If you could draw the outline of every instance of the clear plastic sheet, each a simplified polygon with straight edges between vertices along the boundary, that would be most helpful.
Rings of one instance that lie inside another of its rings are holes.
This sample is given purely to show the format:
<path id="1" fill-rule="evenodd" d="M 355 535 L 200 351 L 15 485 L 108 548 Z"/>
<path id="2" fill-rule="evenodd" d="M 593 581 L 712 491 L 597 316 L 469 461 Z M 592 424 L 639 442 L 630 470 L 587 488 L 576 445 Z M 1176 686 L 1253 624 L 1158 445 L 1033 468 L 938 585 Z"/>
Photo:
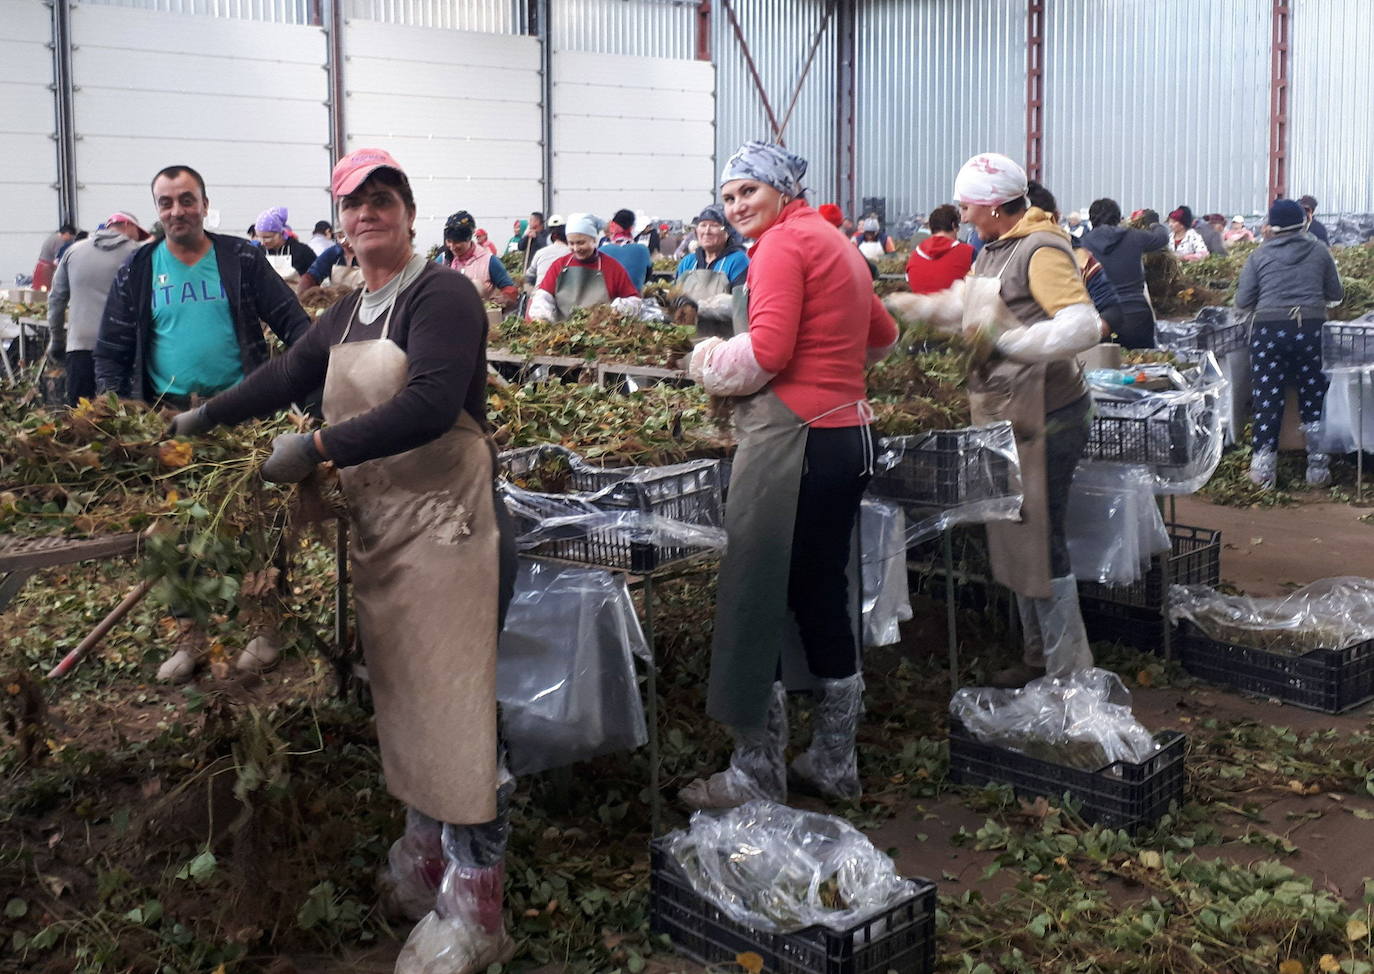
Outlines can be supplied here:
<path id="1" fill-rule="evenodd" d="M 1374 367 L 1337 369 L 1328 371 L 1329 384 L 1324 398 L 1321 440 L 1322 449 L 1331 453 L 1347 453 L 1374 447 Z"/>
<path id="2" fill-rule="evenodd" d="M 717 816 L 700 811 L 692 815 L 688 829 L 668 835 L 668 853 L 694 890 L 735 920 L 751 928 L 769 933 L 787 933 L 818 924 L 841 931 L 909 897 L 917 887 L 897 874 L 891 858 L 874 847 L 870 840 L 841 817 L 799 810 L 765 800 L 754 800 Z"/>
<path id="3" fill-rule="evenodd" d="M 865 645 L 872 647 L 890 645 L 900 640 L 899 623 L 909 621 L 913 616 L 909 593 L 906 558 L 906 524 L 904 512 L 899 505 L 867 498 L 862 501 L 860 515 L 862 585 L 863 589 L 863 628 Z"/>
<path id="4" fill-rule="evenodd" d="M 1073 574 L 1079 579 L 1117 586 L 1133 584 L 1142 576 L 1152 555 L 1170 549 L 1169 537 L 1154 496 L 1154 478 L 1145 466 L 1084 461 L 1076 470 L 1070 495 L 1067 520 L 1067 538 Z"/>
<path id="5" fill-rule="evenodd" d="M 1327 228 L 1329 241 L 1332 246 L 1356 246 L 1374 240 L 1374 214 L 1365 214 L 1342 213 L 1323 221 Z"/>
<path id="6" fill-rule="evenodd" d="M 1095 415 L 1085 456 L 1091 459 L 1148 465 L 1153 472 L 1156 494 L 1192 494 L 1211 478 L 1220 460 L 1223 447 L 1220 398 L 1227 393 L 1227 382 L 1214 355 L 1207 351 L 1197 365 L 1182 371 L 1166 365 L 1150 365 L 1124 370 L 1132 374 L 1143 372 L 1152 379 L 1164 379 L 1170 388 L 1155 391 L 1114 381 L 1111 369 L 1088 373 L 1089 387 L 1095 402 Z"/>
<path id="7" fill-rule="evenodd" d="M 867 489 L 872 496 L 902 505 L 907 513 L 906 539 L 908 547 L 958 525 L 1019 519 L 1023 497 L 1018 453 L 1011 423 L 1003 422 L 954 430 L 937 430 L 915 435 L 881 438 L 878 442 L 874 476 Z"/>
<path id="8" fill-rule="evenodd" d="M 1321 579 L 1283 596 L 1263 598 L 1224 595 L 1207 586 L 1170 586 L 1169 613 L 1171 621 L 1190 620 L 1212 639 L 1268 651 L 1299 655 L 1315 649 L 1343 649 L 1374 638 L 1374 580 L 1351 576 Z"/>
<path id="9" fill-rule="evenodd" d="M 647 742 L 647 730 L 632 656 L 648 657 L 647 645 L 623 574 L 521 558 L 515 591 L 500 640 L 497 667 L 497 692 L 510 770 L 517 775 L 534 773 L 611 752 L 635 749 Z"/>
<path id="10" fill-rule="evenodd" d="M 637 511 L 597 511 L 550 516 L 520 533 L 515 541 L 521 551 L 529 551 L 555 541 L 584 540 L 601 544 L 639 545 L 678 550 L 691 549 L 696 553 L 713 552 L 721 553 L 725 550 L 727 537 L 724 528 L 690 524 Z M 562 499 L 561 495 L 540 495 L 545 498 Z M 529 502 L 529 492 L 524 492 L 523 502 Z"/>
<path id="11" fill-rule="evenodd" d="M 1013 690 L 973 687 L 960 689 L 951 700 L 950 712 L 977 741 L 1083 770 L 1097 771 L 1116 761 L 1141 762 L 1158 751 L 1152 736 L 1132 715 L 1130 694 L 1114 672 L 1090 667 L 1060 681 L 1046 676 Z"/>

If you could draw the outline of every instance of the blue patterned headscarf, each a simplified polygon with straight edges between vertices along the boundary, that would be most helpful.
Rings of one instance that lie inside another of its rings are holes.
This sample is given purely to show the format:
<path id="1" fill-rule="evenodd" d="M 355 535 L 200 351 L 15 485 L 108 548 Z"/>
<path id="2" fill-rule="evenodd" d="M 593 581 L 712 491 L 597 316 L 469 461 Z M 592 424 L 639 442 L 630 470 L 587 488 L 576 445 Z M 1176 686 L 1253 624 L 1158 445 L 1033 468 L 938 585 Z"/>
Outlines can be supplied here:
<path id="1" fill-rule="evenodd" d="M 801 181 L 808 167 L 807 161 L 778 145 L 755 140 L 751 140 L 743 144 L 727 161 L 721 175 L 720 185 L 739 179 L 751 179 L 768 184 L 788 197 L 797 198 L 802 195 L 803 190 Z"/>

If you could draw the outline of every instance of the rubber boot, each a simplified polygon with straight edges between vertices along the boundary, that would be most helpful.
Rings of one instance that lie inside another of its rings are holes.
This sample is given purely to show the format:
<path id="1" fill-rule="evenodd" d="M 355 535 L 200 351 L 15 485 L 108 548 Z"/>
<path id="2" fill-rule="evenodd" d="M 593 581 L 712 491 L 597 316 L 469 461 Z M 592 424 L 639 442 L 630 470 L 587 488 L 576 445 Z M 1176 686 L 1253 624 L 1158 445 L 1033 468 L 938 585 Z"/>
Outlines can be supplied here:
<path id="1" fill-rule="evenodd" d="M 1092 653 L 1086 634 L 1079 606 L 1077 580 L 1072 574 L 1051 580 L 1052 596 L 1047 600 L 1039 600 L 1037 611 L 1044 641 L 1045 667 L 1047 676 L 1062 679 L 1093 665 Z"/>
<path id="2" fill-rule="evenodd" d="M 988 682 L 990 686 L 1000 688 L 1017 688 L 1045 675 L 1045 658 L 1044 639 L 1039 620 L 1039 602 L 1044 601 L 1025 597 L 1017 594 L 1016 600 L 1023 638 L 1023 662 L 994 673 Z"/>
<path id="3" fill-rule="evenodd" d="M 793 761 L 790 768 L 790 779 L 799 790 L 812 792 L 828 798 L 855 802 L 862 794 L 857 768 L 856 739 L 858 723 L 863 710 L 864 683 L 861 673 L 842 679 L 822 679 L 813 719 L 813 735 L 808 749 Z"/>
<path id="4" fill-rule="evenodd" d="M 1305 477 L 1306 482 L 1309 486 L 1318 487 L 1328 486 L 1331 482 L 1331 455 L 1321 450 L 1322 432 L 1320 423 L 1302 424 L 1307 450 L 1307 463 Z"/>
<path id="5" fill-rule="evenodd" d="M 728 768 L 705 779 L 696 779 L 680 790 L 679 797 L 685 804 L 697 809 L 732 808 L 751 800 L 764 799 L 785 803 L 787 799 L 787 773 L 784 754 L 788 739 L 785 687 L 776 681 L 771 688 L 771 697 L 764 727 L 752 729 L 730 728 L 735 744 Z"/>
<path id="6" fill-rule="evenodd" d="M 178 620 L 179 630 L 172 653 L 159 668 L 156 676 L 159 681 L 177 684 L 189 682 L 200 662 L 209 654 L 209 642 L 206 633 L 191 620 Z"/>
<path id="7" fill-rule="evenodd" d="M 407 808 L 405 833 L 390 846 L 387 862 L 378 873 L 377 880 L 381 909 L 388 918 L 418 921 L 433 909 L 435 898 L 445 867 L 441 842 L 442 824 L 412 808 Z"/>
<path id="8" fill-rule="evenodd" d="M 1272 448 L 1259 448 L 1254 451 L 1248 473 L 1249 479 L 1257 486 L 1266 490 L 1271 490 L 1275 488 L 1277 475 L 1277 452 Z"/>

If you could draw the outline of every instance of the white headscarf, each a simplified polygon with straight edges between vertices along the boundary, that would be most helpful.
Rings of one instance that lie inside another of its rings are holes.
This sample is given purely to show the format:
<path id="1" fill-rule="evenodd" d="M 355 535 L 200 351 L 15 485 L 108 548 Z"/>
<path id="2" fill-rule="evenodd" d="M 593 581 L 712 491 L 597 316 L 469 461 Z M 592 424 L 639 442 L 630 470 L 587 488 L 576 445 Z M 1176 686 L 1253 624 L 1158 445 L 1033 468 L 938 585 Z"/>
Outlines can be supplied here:
<path id="1" fill-rule="evenodd" d="M 995 153 L 983 153 L 970 158 L 960 170 L 955 180 L 954 197 L 957 202 L 973 205 L 996 206 L 1025 196 L 1028 190 L 1028 178 L 1023 168 L 1007 156 Z"/>
<path id="2" fill-rule="evenodd" d="M 580 234 L 595 238 L 599 236 L 600 231 L 593 216 L 585 213 L 574 213 L 568 217 L 565 227 L 565 235 Z"/>

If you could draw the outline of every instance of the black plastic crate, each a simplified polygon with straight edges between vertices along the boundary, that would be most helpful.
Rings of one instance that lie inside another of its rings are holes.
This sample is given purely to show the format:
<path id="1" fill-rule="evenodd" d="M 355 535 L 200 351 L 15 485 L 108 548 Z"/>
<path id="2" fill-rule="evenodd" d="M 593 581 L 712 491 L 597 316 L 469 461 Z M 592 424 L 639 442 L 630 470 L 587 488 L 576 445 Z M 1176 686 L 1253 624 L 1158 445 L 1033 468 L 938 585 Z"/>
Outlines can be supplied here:
<path id="1" fill-rule="evenodd" d="M 1189 673 L 1211 682 L 1279 699 L 1298 706 L 1333 714 L 1350 710 L 1374 699 L 1374 638 L 1345 649 L 1317 649 L 1298 656 L 1241 646 L 1213 639 L 1192 622 L 1184 619 L 1178 630 L 1182 664 Z"/>
<path id="2" fill-rule="evenodd" d="M 1188 738 L 1172 730 L 1154 735 L 1161 749 L 1141 763 L 1117 761 L 1091 773 L 977 741 L 957 720 L 950 718 L 949 778 L 952 783 L 977 786 L 993 783 L 1009 785 L 1020 797 L 1056 799 L 1066 794 L 1081 803 L 1081 814 L 1085 821 L 1130 831 L 1151 824 L 1168 812 L 1171 803 L 1182 803 L 1186 777 L 1184 763 Z"/>
<path id="3" fill-rule="evenodd" d="M 667 853 L 665 839 L 656 839 L 651 846 L 650 906 L 652 932 L 669 936 L 678 952 L 703 965 L 734 964 L 739 953 L 752 952 L 763 958 L 763 971 L 771 974 L 925 974 L 933 970 L 936 956 L 935 929 L 936 887 L 931 883 L 917 878 L 918 889 L 911 897 L 841 932 L 817 925 L 787 934 L 759 932 L 736 921 L 695 892 Z"/>
<path id="4" fill-rule="evenodd" d="M 636 540 L 632 531 L 616 527 L 596 528 L 574 527 L 567 538 L 551 538 L 521 552 L 528 555 L 559 559 L 589 566 L 629 572 L 638 575 L 650 574 L 673 563 L 701 555 L 710 549 L 700 546 L 656 543 Z"/>
<path id="5" fill-rule="evenodd" d="M 1374 364 L 1374 322 L 1328 322 L 1322 326 L 1322 369 L 1351 368 Z"/>
<path id="6" fill-rule="evenodd" d="M 1176 524 L 1169 527 L 1171 550 L 1169 557 L 1169 584 L 1216 586 L 1220 580 L 1221 532 L 1215 530 Z M 1110 586 L 1090 581 L 1079 581 L 1079 597 L 1151 609 L 1158 615 L 1164 606 L 1165 591 L 1162 553 L 1153 557 L 1149 569 L 1140 580 L 1128 586 Z"/>
<path id="7" fill-rule="evenodd" d="M 1125 400 L 1094 396 L 1095 407 L 1084 457 L 1097 460 L 1155 466 L 1186 466 L 1206 445 L 1197 435 L 1187 405 L 1162 398 Z"/>
<path id="8" fill-rule="evenodd" d="M 1169 349 L 1181 357 L 1192 360 L 1199 359 L 1209 351 L 1219 358 L 1248 344 L 1249 338 L 1249 324 L 1246 318 L 1236 318 L 1229 307 L 1208 307 L 1200 310 L 1195 321 L 1182 324 L 1175 329 L 1176 336 L 1165 343 Z"/>
<path id="9" fill-rule="evenodd" d="M 1013 484 L 1013 466 L 1006 456 L 981 444 L 979 440 L 989 435 L 986 428 L 972 427 L 956 430 L 938 430 L 910 436 L 883 438 L 877 443 L 878 461 L 867 491 L 873 496 L 900 503 L 946 508 L 1005 497 L 1019 492 L 1019 484 Z"/>
<path id="10" fill-rule="evenodd" d="M 1086 632 L 1091 641 L 1121 643 L 1143 651 L 1159 653 L 1163 650 L 1166 621 L 1160 608 L 1151 608 L 1080 596 L 1080 609 Z"/>

